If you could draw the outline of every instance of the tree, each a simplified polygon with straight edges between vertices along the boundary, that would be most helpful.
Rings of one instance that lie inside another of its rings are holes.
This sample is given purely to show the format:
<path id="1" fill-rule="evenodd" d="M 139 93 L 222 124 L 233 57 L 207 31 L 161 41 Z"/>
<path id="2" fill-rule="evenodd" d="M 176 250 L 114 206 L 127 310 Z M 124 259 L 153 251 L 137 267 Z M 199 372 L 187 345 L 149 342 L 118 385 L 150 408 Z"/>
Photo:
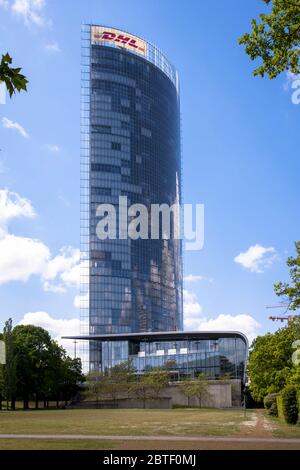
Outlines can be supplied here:
<path id="1" fill-rule="evenodd" d="M 210 398 L 209 388 L 209 384 L 208 379 L 206 374 L 200 373 L 196 379 L 189 380 L 183 381 L 180 385 L 181 389 L 188 399 L 188 407 L 190 398 L 195 397 L 198 399 L 199 406 L 201 409 L 203 402 L 203 398 Z"/>
<path id="2" fill-rule="evenodd" d="M 274 289 L 277 296 L 282 297 L 288 302 L 289 306 L 289 310 L 296 311 L 300 306 L 300 241 L 295 243 L 296 253 L 296 257 L 289 257 L 287 261 L 287 265 L 290 269 L 291 284 L 280 282 L 274 285 Z"/>
<path id="3" fill-rule="evenodd" d="M 5 391 L 5 382 L 4 369 L 4 365 L 2 364 L 0 364 L 0 412 L 2 409 L 2 405 L 4 397 Z"/>
<path id="4" fill-rule="evenodd" d="M 63 353 L 61 359 L 61 376 L 62 378 L 58 392 L 59 391 L 61 396 L 65 402 L 65 404 L 80 390 L 81 386 L 85 379 L 82 373 L 82 368 L 81 359 L 77 358 L 73 359 L 66 355 L 66 353 L 63 349 Z"/>
<path id="5" fill-rule="evenodd" d="M 179 386 L 184 395 L 186 396 L 187 400 L 187 405 L 190 406 L 190 399 L 194 397 L 195 396 L 194 381 L 190 379 L 186 379 L 179 383 Z"/>
<path id="6" fill-rule="evenodd" d="M 280 329 L 273 334 L 269 333 L 263 336 L 257 337 L 252 344 L 248 364 L 248 371 L 250 379 L 250 391 L 253 398 L 257 401 L 262 401 L 267 394 L 271 393 L 276 393 L 281 391 L 287 383 L 289 383 L 295 372 L 296 367 L 293 363 L 292 359 L 294 350 L 293 345 L 294 341 L 299 337 L 299 332 L 300 320 L 297 316 L 290 325 Z"/>
<path id="7" fill-rule="evenodd" d="M 0 412 L 2 409 L 2 403 L 4 398 L 5 388 L 4 369 L 4 363 L 2 362 L 0 362 Z M 0 332 L 0 341 L 3 341 L 3 336 Z M 5 347 L 5 343 L 3 343 L 4 345 L 4 349 Z"/>
<path id="8" fill-rule="evenodd" d="M 131 361 L 127 361 L 116 365 L 111 368 L 108 374 L 105 385 L 106 392 L 115 403 L 117 399 L 121 394 L 128 394 L 131 389 L 131 385 L 135 378 L 134 372 L 135 372 Z"/>
<path id="9" fill-rule="evenodd" d="M 34 395 L 36 396 L 36 401 L 38 401 L 39 395 L 49 393 L 51 388 L 49 384 L 46 380 L 47 375 L 47 369 L 51 370 L 50 363 L 51 338 L 48 332 L 42 328 L 30 325 L 19 325 L 13 330 L 14 344 L 16 356 L 18 387 L 18 394 L 23 397 L 24 409 L 28 409 L 29 405 L 29 398 Z"/>
<path id="10" fill-rule="evenodd" d="M 169 373 L 165 370 L 154 368 L 144 373 L 133 385 L 132 390 L 135 395 L 138 399 L 142 401 L 144 409 L 146 406 L 146 402 L 149 400 L 155 400 L 160 398 L 162 390 L 168 385 L 169 379 Z"/>
<path id="11" fill-rule="evenodd" d="M 37 409 L 40 398 L 44 400 L 44 407 L 50 399 L 55 399 L 58 407 L 60 397 L 66 402 L 76 393 L 84 379 L 81 372 L 81 361 L 78 359 L 72 359 L 66 355 L 65 350 L 52 340 L 48 332 L 42 328 L 31 325 L 18 325 L 13 331 L 14 354 L 15 354 L 17 377 L 17 395 L 23 398 L 24 409 L 28 409 L 29 405 L 29 399 L 35 398 Z"/>
<path id="12" fill-rule="evenodd" d="M 93 371 L 88 374 L 86 378 L 87 384 L 87 389 L 89 396 L 95 397 L 94 398 L 98 406 L 99 400 L 99 398 L 106 394 L 107 388 L 107 378 L 108 376 L 104 373 L 100 371 Z"/>
<path id="13" fill-rule="evenodd" d="M 3 373 L 4 389 L 4 393 L 6 397 L 7 403 L 7 409 L 9 409 L 9 400 L 11 404 L 11 409 L 14 410 L 15 408 L 17 381 L 16 361 L 13 334 L 13 328 L 12 319 L 9 319 L 5 324 L 3 332 L 3 339 L 5 343 L 6 355 L 6 363 L 4 367 Z"/>
<path id="14" fill-rule="evenodd" d="M 51 339 L 51 346 L 49 351 L 48 366 L 45 372 L 43 383 L 40 389 L 44 397 L 53 398 L 55 399 L 57 408 L 59 407 L 59 401 L 62 400 L 66 403 L 80 390 L 81 386 L 85 379 L 81 371 L 81 360 L 78 358 L 72 359 L 67 355 L 65 350 L 54 341 Z"/>
<path id="15" fill-rule="evenodd" d="M 267 14 L 259 14 L 260 22 L 255 19 L 252 20 L 252 29 L 251 33 L 245 33 L 239 40 L 239 44 L 245 45 L 245 50 L 252 60 L 259 58 L 262 60 L 262 64 L 254 70 L 254 76 L 260 75 L 262 78 L 266 74 L 272 79 L 282 72 L 288 70 L 295 74 L 300 72 L 299 58 L 300 50 L 300 0 L 262 0 L 266 5 L 271 7 L 271 11 Z"/>
<path id="16" fill-rule="evenodd" d="M 24 75 L 20 73 L 22 69 L 20 68 L 13 68 L 11 65 L 13 60 L 7 52 L 4 56 L 3 54 L 0 64 L 0 82 L 4 82 L 11 98 L 16 91 L 21 92 L 22 90 L 27 91 L 27 85 L 28 81 Z"/>

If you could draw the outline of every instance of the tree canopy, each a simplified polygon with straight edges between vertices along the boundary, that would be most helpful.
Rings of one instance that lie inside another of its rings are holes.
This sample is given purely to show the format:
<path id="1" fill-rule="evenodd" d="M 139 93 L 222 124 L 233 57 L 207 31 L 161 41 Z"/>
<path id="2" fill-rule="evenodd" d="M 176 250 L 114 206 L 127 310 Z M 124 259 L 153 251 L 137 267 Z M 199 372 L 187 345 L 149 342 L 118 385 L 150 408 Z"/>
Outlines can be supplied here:
<path id="1" fill-rule="evenodd" d="M 251 60 L 261 59 L 262 63 L 260 66 L 254 69 L 254 76 L 258 76 L 264 77 L 266 73 L 271 80 L 282 72 L 287 70 L 295 74 L 300 72 L 299 58 L 300 50 L 300 0 L 262 0 L 266 5 L 271 7 L 270 13 L 263 13 L 259 15 L 260 21 L 253 19 L 251 23 L 252 27 L 252 31 L 243 35 L 239 40 L 239 44 L 244 45 L 246 53 L 250 56 Z"/>
<path id="2" fill-rule="evenodd" d="M 3 337 L 6 347 L 6 365 L 2 366 L 2 380 L 0 381 L 2 385 L 1 396 L 11 402 L 11 408 L 13 409 L 16 398 L 21 398 L 24 403 L 24 408 L 27 409 L 29 405 L 29 400 L 35 399 L 37 406 L 39 400 L 47 401 L 51 399 L 58 401 L 61 399 L 65 401 L 69 400 L 77 391 L 81 382 L 83 382 L 84 378 L 81 372 L 81 363 L 80 359 L 73 359 L 68 356 L 63 348 L 58 345 L 50 336 L 48 332 L 42 328 L 31 325 L 18 325 L 13 330 L 11 319 L 5 325 Z"/>
<path id="3" fill-rule="evenodd" d="M 285 327 L 280 329 L 273 334 L 269 333 L 263 336 L 257 337 L 253 342 L 249 356 L 248 367 L 248 371 L 250 379 L 250 388 L 251 394 L 255 400 L 262 401 L 267 394 L 281 391 L 287 384 L 296 382 L 300 379 L 299 368 L 300 366 L 293 363 L 294 343 L 299 338 L 300 326 L 300 321 L 299 317 L 295 317 L 291 323 Z"/>
<path id="4" fill-rule="evenodd" d="M 261 402 L 265 396 L 271 393 L 275 393 L 281 391 L 286 385 L 291 384 L 300 386 L 300 378 L 299 349 L 298 344 L 300 344 L 300 315 L 295 315 L 286 327 L 280 329 L 273 334 L 269 333 L 263 336 L 257 337 L 254 341 L 251 348 L 248 364 L 248 370 L 250 378 L 250 390 L 254 399 Z M 288 310 L 295 311 L 300 307 L 300 242 L 295 242 L 296 256 L 288 258 L 287 264 L 290 269 L 291 284 L 280 282 L 274 285 L 275 293 L 279 296 L 284 298 Z"/>
<path id="5" fill-rule="evenodd" d="M 274 285 L 275 293 L 279 296 L 284 298 L 288 303 L 288 309 L 293 311 L 297 310 L 300 306 L 300 241 L 295 243 L 296 253 L 296 257 L 289 257 L 287 261 L 287 265 L 290 269 L 291 285 L 286 282 L 280 282 Z"/>

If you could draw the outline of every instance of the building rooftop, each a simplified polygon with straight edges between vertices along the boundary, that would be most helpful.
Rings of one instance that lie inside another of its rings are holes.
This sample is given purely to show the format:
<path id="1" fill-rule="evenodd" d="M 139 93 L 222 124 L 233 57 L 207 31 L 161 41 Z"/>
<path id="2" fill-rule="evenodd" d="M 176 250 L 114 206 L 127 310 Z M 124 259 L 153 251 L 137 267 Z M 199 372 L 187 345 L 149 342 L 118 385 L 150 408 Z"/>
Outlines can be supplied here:
<path id="1" fill-rule="evenodd" d="M 243 333 L 236 331 L 168 331 L 166 332 L 143 332 L 133 333 L 111 334 L 95 334 L 87 335 L 69 336 L 63 337 L 63 339 L 78 340 L 84 340 L 111 341 L 150 340 L 169 340 L 202 339 L 211 339 L 235 337 L 241 338 L 248 347 L 248 339 Z"/>

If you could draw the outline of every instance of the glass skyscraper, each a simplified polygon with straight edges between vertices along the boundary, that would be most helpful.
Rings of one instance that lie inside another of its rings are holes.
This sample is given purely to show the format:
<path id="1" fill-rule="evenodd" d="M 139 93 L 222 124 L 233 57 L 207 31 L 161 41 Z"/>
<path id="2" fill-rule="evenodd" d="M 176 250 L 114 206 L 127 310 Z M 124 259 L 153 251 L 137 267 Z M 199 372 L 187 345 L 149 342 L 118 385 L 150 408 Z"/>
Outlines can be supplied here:
<path id="1" fill-rule="evenodd" d="M 102 26 L 84 25 L 82 29 L 82 86 L 81 109 L 81 251 L 82 255 L 81 282 L 81 313 L 82 335 L 88 335 L 178 331 L 183 330 L 182 293 L 182 248 L 180 239 L 160 237 L 156 239 L 111 239 L 101 240 L 97 237 L 96 228 L 99 218 L 95 213 L 99 204 L 113 204 L 118 212 L 120 196 L 126 196 L 128 204 L 144 204 L 149 210 L 152 204 L 173 206 L 181 203 L 181 159 L 179 82 L 177 72 L 160 50 L 145 40 L 125 32 Z M 97 341 L 91 341 L 85 352 L 84 356 L 91 369 L 100 368 L 105 354 Z M 123 342 L 114 342 L 114 349 L 122 354 Z M 172 219 L 172 229 L 181 222 L 175 215 Z"/>

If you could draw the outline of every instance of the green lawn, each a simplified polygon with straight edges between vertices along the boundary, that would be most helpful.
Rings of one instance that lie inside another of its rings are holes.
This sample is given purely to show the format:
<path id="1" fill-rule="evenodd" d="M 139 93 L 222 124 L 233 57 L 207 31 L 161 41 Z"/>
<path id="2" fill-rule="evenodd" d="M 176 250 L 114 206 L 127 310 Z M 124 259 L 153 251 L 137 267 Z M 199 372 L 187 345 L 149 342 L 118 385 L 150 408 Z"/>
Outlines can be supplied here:
<path id="1" fill-rule="evenodd" d="M 42 440 L 20 439 L 0 439 L 0 450 L 110 450 L 115 449 L 118 445 L 118 443 L 114 443 L 110 441 L 96 441 L 88 440 L 90 441 L 78 440 Z"/>
<path id="2" fill-rule="evenodd" d="M 93 440 L 59 439 L 60 435 L 66 434 L 70 435 L 121 436 L 222 436 L 271 437 L 300 438 L 300 426 L 289 426 L 277 419 L 271 419 L 261 410 L 247 410 L 246 414 L 241 410 L 194 409 L 153 410 L 149 409 L 113 410 L 52 410 L 0 412 L 0 434 L 45 434 L 54 435 L 55 439 L 0 439 L 0 450 L 48 450 L 64 450 L 136 449 L 141 448 L 156 449 L 160 444 L 163 449 L 174 449 L 186 444 L 185 448 L 195 449 L 199 447 L 198 442 L 190 443 L 182 441 L 163 443 L 159 441 L 134 441 L 98 440 Z M 218 445 L 222 449 L 228 448 L 227 443 Z M 207 448 L 207 442 L 202 447 Z M 279 445 L 274 443 L 275 449 Z"/>
<path id="3" fill-rule="evenodd" d="M 186 409 L 162 410 L 149 410 L 63 410 L 0 412 L 0 434 L 61 434 L 120 435 L 138 435 L 142 436 L 153 435 L 186 435 L 219 436 L 238 433 L 243 421 L 251 419 L 252 411 L 247 411 L 247 418 L 243 417 L 245 412 L 238 410 Z"/>
<path id="4" fill-rule="evenodd" d="M 289 425 L 285 423 L 283 419 L 277 418 L 273 418 L 269 416 L 268 415 L 268 419 L 271 421 L 273 429 L 272 432 L 274 437 L 285 438 L 299 438 L 300 440 L 300 422 L 297 423 L 299 424 L 293 425 Z"/>

